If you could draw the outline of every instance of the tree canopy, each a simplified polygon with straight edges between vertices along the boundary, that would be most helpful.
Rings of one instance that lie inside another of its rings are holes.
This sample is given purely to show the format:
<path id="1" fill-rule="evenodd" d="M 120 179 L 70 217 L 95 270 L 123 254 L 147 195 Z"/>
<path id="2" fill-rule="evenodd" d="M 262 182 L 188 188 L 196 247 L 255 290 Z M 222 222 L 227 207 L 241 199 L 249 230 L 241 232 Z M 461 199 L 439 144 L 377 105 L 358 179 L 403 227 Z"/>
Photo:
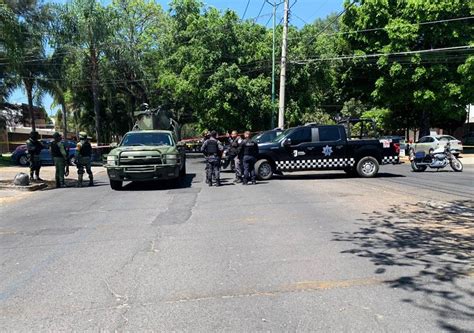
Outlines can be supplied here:
<path id="1" fill-rule="evenodd" d="M 64 124 L 75 131 L 86 130 L 103 143 L 127 131 L 133 126 L 133 112 L 143 103 L 168 109 L 181 125 L 187 124 L 196 134 L 205 129 L 213 129 L 223 132 L 231 129 L 256 131 L 270 128 L 274 116 L 271 97 L 272 49 L 272 30 L 249 20 L 242 21 L 233 10 L 219 11 L 197 0 L 173 0 L 167 12 L 152 0 L 114 0 L 107 6 L 96 0 L 72 0 L 65 4 L 45 5 L 33 0 L 13 1 L 0 0 L 0 102 L 6 100 L 15 87 L 24 87 L 27 93 L 34 90 L 50 92 L 54 98 Z M 474 100 L 473 2 L 458 0 L 423 1 L 360 0 L 345 3 L 345 13 L 331 15 L 299 28 L 290 26 L 288 41 L 286 127 L 308 122 L 332 123 L 344 116 L 371 116 L 387 131 L 395 131 L 406 128 L 420 128 L 425 131 L 435 126 L 451 130 L 463 123 L 466 115 L 465 106 Z M 281 43 L 282 30 L 279 26 L 275 32 L 277 42 Z"/>

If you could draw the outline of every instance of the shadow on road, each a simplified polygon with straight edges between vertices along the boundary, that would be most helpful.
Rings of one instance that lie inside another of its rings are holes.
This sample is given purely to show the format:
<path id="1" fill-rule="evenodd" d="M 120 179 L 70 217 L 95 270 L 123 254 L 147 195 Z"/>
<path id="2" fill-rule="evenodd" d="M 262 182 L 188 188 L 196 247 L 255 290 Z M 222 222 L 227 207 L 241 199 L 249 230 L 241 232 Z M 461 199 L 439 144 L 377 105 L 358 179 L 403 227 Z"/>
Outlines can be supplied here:
<path id="1" fill-rule="evenodd" d="M 131 182 L 123 186 L 122 191 L 152 191 L 167 190 L 188 188 L 192 187 L 193 181 L 197 174 L 192 173 L 188 173 L 184 179 L 178 182 L 172 181 L 157 181 L 135 182 Z"/>
<path id="2" fill-rule="evenodd" d="M 354 248 L 344 251 L 370 260 L 376 266 L 375 274 L 383 274 L 393 266 L 406 267 L 406 275 L 386 282 L 390 287 L 405 290 L 414 293 L 413 298 L 402 299 L 403 302 L 434 313 L 438 319 L 438 324 L 441 329 L 452 332 L 471 332 L 474 315 L 474 289 L 472 288 L 474 239 L 474 205 L 472 201 L 455 201 L 447 203 L 426 202 L 404 206 L 393 206 L 387 213 L 373 212 L 359 222 L 364 225 L 355 233 L 334 232 L 334 241 L 353 243 Z"/>
<path id="3" fill-rule="evenodd" d="M 343 172 L 325 173 L 318 172 L 320 173 L 302 174 L 296 174 L 286 173 L 282 175 L 275 175 L 274 179 L 277 180 L 329 180 L 342 179 L 359 178 L 356 176 L 352 176 L 347 174 Z M 407 176 L 397 174 L 387 173 L 379 173 L 375 178 L 404 178 Z"/>

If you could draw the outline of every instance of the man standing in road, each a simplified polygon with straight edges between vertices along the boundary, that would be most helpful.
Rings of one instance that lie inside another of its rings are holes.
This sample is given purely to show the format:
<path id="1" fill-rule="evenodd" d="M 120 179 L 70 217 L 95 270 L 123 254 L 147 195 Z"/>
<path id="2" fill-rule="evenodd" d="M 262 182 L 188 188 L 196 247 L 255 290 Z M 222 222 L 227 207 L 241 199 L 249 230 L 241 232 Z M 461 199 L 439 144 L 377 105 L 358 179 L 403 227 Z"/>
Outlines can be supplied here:
<path id="1" fill-rule="evenodd" d="M 57 131 L 53 135 L 54 140 L 51 144 L 50 150 L 52 155 L 55 167 L 55 173 L 56 187 L 58 188 L 62 187 L 66 187 L 64 179 L 65 168 L 67 161 L 67 155 L 66 150 L 64 144 L 61 140 L 61 136 Z"/>
<path id="2" fill-rule="evenodd" d="M 235 172 L 235 183 L 239 183 L 242 182 L 242 163 L 239 157 L 240 151 L 240 145 L 242 141 L 242 139 L 238 134 L 236 130 L 234 130 L 231 134 L 229 141 L 230 146 L 229 151 L 229 158 L 234 160 Z"/>
<path id="3" fill-rule="evenodd" d="M 214 130 L 210 134 L 210 138 L 205 141 L 202 146 L 201 150 L 204 154 L 206 158 L 206 181 L 210 187 L 213 185 L 213 176 L 217 185 L 215 186 L 220 186 L 220 159 L 223 151 L 223 147 L 221 143 L 217 139 L 217 134 Z"/>
<path id="4" fill-rule="evenodd" d="M 39 140 L 39 134 L 37 131 L 32 131 L 30 134 L 30 138 L 26 142 L 27 149 L 30 165 L 30 179 L 31 181 L 35 180 L 33 176 L 36 176 L 36 181 L 42 181 L 39 175 L 40 173 L 41 165 L 40 154 L 43 148 L 44 148 L 42 144 Z"/>
<path id="5" fill-rule="evenodd" d="M 91 165 L 92 147 L 90 143 L 86 132 L 80 132 L 79 135 L 80 142 L 77 144 L 76 155 L 76 161 L 78 173 L 78 182 L 77 186 L 82 187 L 83 178 L 84 172 L 84 168 L 89 176 L 89 186 L 93 186 L 93 174 L 91 169 Z"/>
<path id="6" fill-rule="evenodd" d="M 258 154 L 258 144 L 250 139 L 250 134 L 249 130 L 244 133 L 244 139 L 241 144 L 241 148 L 243 151 L 243 160 L 242 158 L 244 170 L 243 185 L 247 185 L 250 180 L 252 184 L 256 184 L 255 164 L 257 160 Z"/>

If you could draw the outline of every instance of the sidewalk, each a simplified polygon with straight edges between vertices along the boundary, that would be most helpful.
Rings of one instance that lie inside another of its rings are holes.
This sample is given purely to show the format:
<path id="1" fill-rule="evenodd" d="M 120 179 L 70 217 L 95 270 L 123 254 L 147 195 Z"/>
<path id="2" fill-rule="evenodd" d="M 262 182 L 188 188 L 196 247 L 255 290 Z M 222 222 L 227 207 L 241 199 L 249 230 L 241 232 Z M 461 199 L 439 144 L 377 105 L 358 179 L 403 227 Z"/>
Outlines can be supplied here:
<path id="1" fill-rule="evenodd" d="M 2 186 L 2 184 L 12 184 L 15 175 L 21 172 L 25 173 L 29 175 L 29 168 L 25 167 L 17 166 L 8 166 L 0 168 L 0 189 Z M 43 166 L 40 172 L 40 176 L 48 186 L 47 189 L 55 188 L 55 166 Z M 69 169 L 70 173 L 68 177 L 65 178 L 66 185 L 71 187 L 76 186 L 77 182 L 77 168 L 74 166 L 70 166 Z M 97 167 L 92 166 L 92 171 L 94 175 L 105 171 L 104 167 L 95 166 Z M 85 185 L 87 185 L 88 179 L 88 175 L 84 173 Z M 2 195 L 0 193 L 0 198 Z"/>

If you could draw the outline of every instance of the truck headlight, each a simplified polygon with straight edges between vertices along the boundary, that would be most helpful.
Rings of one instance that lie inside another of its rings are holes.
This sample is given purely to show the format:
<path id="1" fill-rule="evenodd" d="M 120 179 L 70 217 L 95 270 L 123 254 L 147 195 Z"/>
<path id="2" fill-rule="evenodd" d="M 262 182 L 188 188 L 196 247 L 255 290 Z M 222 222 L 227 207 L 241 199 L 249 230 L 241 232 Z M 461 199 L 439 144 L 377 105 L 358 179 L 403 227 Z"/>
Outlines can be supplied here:
<path id="1" fill-rule="evenodd" d="M 179 163 L 180 157 L 179 159 L 179 155 L 173 154 L 168 154 L 170 155 L 165 155 L 165 158 L 166 164 L 175 164 Z"/>
<path id="2" fill-rule="evenodd" d="M 117 160 L 118 160 L 117 156 L 111 155 L 113 156 L 108 155 L 110 156 L 107 156 L 107 164 L 112 166 L 116 166 L 117 164 Z"/>

